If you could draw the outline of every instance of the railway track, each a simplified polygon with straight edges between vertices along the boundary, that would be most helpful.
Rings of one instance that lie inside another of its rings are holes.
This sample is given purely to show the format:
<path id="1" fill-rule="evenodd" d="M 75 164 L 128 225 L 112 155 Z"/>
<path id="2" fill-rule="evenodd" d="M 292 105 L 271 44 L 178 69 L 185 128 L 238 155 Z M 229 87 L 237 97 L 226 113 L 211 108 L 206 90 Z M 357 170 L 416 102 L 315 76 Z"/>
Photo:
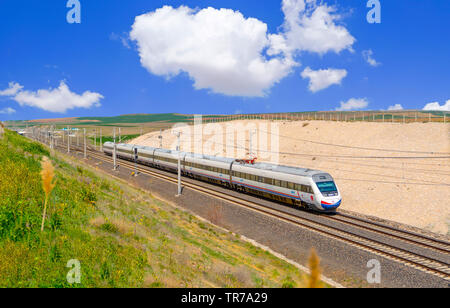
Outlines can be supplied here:
<path id="1" fill-rule="evenodd" d="M 418 246 L 436 251 L 441 253 L 448 254 L 450 259 L 450 243 L 434 238 L 420 234 L 396 228 L 390 226 L 365 219 L 338 212 L 336 216 L 329 216 L 326 218 L 333 220 L 349 225 L 361 228 L 376 233 Z"/>
<path id="2" fill-rule="evenodd" d="M 450 282 L 450 264 L 441 260 L 415 252 L 411 249 L 406 249 L 375 239 L 377 236 L 368 236 L 326 223 L 280 210 L 252 201 L 240 197 L 217 190 L 205 187 L 192 181 L 183 181 L 183 187 L 241 206 L 248 209 L 295 225 L 313 231 L 318 232 L 325 236 L 335 239 L 375 254 L 401 263 L 441 278 Z M 339 214 L 334 216 L 323 216 L 330 221 L 349 226 L 374 234 L 422 248 L 442 254 L 450 259 L 450 243 L 442 240 L 403 230 L 379 223 L 346 214 Z M 137 164 L 137 171 L 144 174 L 172 183 L 177 183 L 176 176 L 168 176 Z M 88 148 L 89 156 L 104 162 L 112 163 L 112 157 L 106 156 L 102 153 Z M 136 167 L 134 163 L 117 158 L 119 165 L 134 171 Z M 78 152 L 83 152 L 83 148 L 71 147 Z M 64 152 L 68 148 L 60 147 Z"/>

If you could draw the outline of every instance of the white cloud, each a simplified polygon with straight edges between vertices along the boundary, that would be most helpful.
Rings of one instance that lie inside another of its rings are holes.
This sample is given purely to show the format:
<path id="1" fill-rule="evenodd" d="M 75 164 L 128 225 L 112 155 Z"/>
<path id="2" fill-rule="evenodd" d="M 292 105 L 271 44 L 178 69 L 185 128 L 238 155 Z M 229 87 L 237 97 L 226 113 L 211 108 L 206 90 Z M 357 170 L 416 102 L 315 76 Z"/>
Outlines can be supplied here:
<path id="1" fill-rule="evenodd" d="M 19 91 L 11 98 L 22 106 L 28 106 L 35 107 L 52 112 L 64 113 L 68 110 L 76 108 L 87 108 L 100 106 L 99 101 L 104 98 L 101 94 L 87 91 L 80 95 L 70 91 L 69 87 L 65 83 L 64 81 L 61 81 L 59 87 L 57 88 L 47 90 L 45 89 L 41 89 L 35 92 L 31 91 Z"/>
<path id="2" fill-rule="evenodd" d="M 153 74 L 170 78 L 184 72 L 192 78 L 196 89 L 209 89 L 213 92 L 233 96 L 265 96 L 270 88 L 292 72 L 293 68 L 299 65 L 293 58 L 296 51 L 310 51 L 322 54 L 329 51 L 339 52 L 344 49 L 350 49 L 355 40 L 344 27 L 334 24 L 341 17 L 332 14 L 334 9 L 325 5 L 317 5 L 315 0 L 287 0 L 283 0 L 283 11 L 285 15 L 284 31 L 277 34 L 268 33 L 266 23 L 254 18 L 246 18 L 240 12 L 227 9 L 208 8 L 196 10 L 183 6 L 176 8 L 166 6 L 151 12 L 136 17 L 129 37 L 137 43 L 142 66 Z"/>
<path id="3" fill-rule="evenodd" d="M 331 69 L 331 68 L 324 70 L 320 70 L 314 71 L 308 67 L 300 74 L 304 79 L 308 78 L 310 79 L 309 86 L 309 90 L 312 92 L 316 92 L 325 89 L 334 84 L 341 84 L 342 79 L 347 76 L 347 71 L 344 69 Z"/>
<path id="4" fill-rule="evenodd" d="M 373 57 L 373 51 L 371 50 L 364 50 L 362 53 L 363 56 L 366 62 L 370 65 L 374 67 L 378 66 L 382 63 L 377 62 Z"/>
<path id="5" fill-rule="evenodd" d="M 369 104 L 367 98 L 351 98 L 346 102 L 342 101 L 341 103 L 340 101 L 340 107 L 336 108 L 336 111 L 346 111 L 357 110 L 366 108 Z"/>
<path id="6" fill-rule="evenodd" d="M 396 104 L 392 106 L 390 106 L 388 107 L 388 111 L 393 111 L 402 110 L 404 109 L 402 105 L 400 104 Z"/>
<path id="7" fill-rule="evenodd" d="M 435 102 L 427 104 L 423 109 L 423 110 L 428 111 L 449 111 L 450 113 L 450 100 L 447 100 L 446 103 L 441 106 L 438 102 Z"/>
<path id="8" fill-rule="evenodd" d="M 290 73 L 291 69 L 295 64 L 291 59 L 273 58 L 269 60 L 262 55 L 263 50 L 269 46 L 266 24 L 254 18 L 245 18 L 241 13 L 226 9 L 217 10 L 213 8 L 204 9 L 197 12 L 185 6 L 174 9 L 168 5 L 154 12 L 136 17 L 130 36 L 137 43 L 142 65 L 153 74 L 161 76 L 171 77 L 186 71 L 194 81 L 195 89 L 210 89 L 214 92 L 228 95 L 249 96 L 263 96 L 266 90 Z"/>
<path id="9" fill-rule="evenodd" d="M 286 44 L 291 52 L 296 50 L 313 52 L 321 54 L 332 51 L 338 53 L 346 49 L 352 51 L 352 46 L 356 40 L 348 31 L 345 27 L 335 23 L 343 17 L 335 13 L 336 9 L 325 4 L 317 4 L 317 0 L 283 0 L 282 5 L 282 9 L 285 15 L 285 22 L 283 26 L 285 31 Z"/>
<path id="10" fill-rule="evenodd" d="M 24 87 L 19 84 L 14 82 L 10 82 L 9 85 L 9 87 L 7 89 L 3 90 L 0 91 L 0 96 L 12 96 L 14 95 Z"/>
<path id="11" fill-rule="evenodd" d="M 9 107 L 5 107 L 7 108 L 4 108 L 0 110 L 0 114 L 6 114 L 10 115 L 15 113 L 17 111 L 14 109 Z"/>

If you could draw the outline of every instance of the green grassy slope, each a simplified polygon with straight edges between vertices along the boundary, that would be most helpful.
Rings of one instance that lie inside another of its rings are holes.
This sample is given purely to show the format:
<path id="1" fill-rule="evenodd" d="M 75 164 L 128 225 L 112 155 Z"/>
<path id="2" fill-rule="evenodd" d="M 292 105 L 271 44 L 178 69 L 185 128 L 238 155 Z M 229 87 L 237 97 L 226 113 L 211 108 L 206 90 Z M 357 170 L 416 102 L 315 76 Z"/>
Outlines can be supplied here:
<path id="1" fill-rule="evenodd" d="M 82 124 L 86 125 L 91 123 L 95 125 L 120 124 L 141 123 L 156 122 L 161 121 L 174 123 L 177 122 L 183 122 L 190 120 L 194 117 L 190 116 L 170 113 L 168 114 L 144 114 L 128 115 L 124 115 L 112 117 L 81 117 L 76 119 L 80 121 L 84 121 Z M 92 121 L 94 122 L 87 122 Z"/>
<path id="2" fill-rule="evenodd" d="M 53 155 L 44 147 L 7 130 L 0 140 L 0 287 L 263 287 L 287 287 L 307 285 L 307 276 L 291 265 L 229 233 L 216 228 L 183 211 L 154 198 L 150 194 L 131 187 L 122 181 L 110 179 L 93 169 L 80 166 L 76 162 L 57 154 Z M 40 231 L 44 196 L 40 175 L 41 168 L 40 161 L 44 155 L 49 156 L 56 169 L 56 186 L 51 195 L 44 232 Z M 65 278 L 69 270 L 66 266 L 70 259 L 79 259 L 81 266 L 81 284 L 69 284 Z M 217 220 L 220 215 L 219 210 L 213 215 Z"/>

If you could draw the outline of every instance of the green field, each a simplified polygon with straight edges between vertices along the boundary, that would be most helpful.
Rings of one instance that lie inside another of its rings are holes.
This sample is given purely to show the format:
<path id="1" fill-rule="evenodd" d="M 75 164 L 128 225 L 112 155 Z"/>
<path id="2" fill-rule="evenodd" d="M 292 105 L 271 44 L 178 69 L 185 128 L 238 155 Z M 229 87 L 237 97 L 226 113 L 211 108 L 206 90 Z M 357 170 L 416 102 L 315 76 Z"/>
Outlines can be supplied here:
<path id="1" fill-rule="evenodd" d="M 7 130 L 0 138 L 0 287 L 305 287 L 309 278 L 295 267 L 265 251 L 241 240 L 239 236 L 226 232 L 200 220 L 186 212 L 160 201 L 148 193 L 131 187 L 124 182 L 112 179 L 95 169 L 80 165 L 74 160 L 60 154 L 50 153 L 47 148 Z M 42 156 L 48 156 L 55 167 L 56 185 L 50 195 L 44 231 L 40 230 L 45 196 L 40 178 Z M 70 284 L 66 278 L 68 271 L 67 264 L 70 259 L 77 259 L 81 266 L 81 284 Z"/>
<path id="2" fill-rule="evenodd" d="M 167 114 L 144 114 L 130 115 L 126 115 L 111 117 L 81 117 L 76 119 L 80 121 L 84 121 L 80 124 L 87 125 L 100 125 L 123 124 L 145 123 L 154 122 L 167 122 L 171 123 L 192 121 L 193 117 L 191 116 L 190 116 L 171 113 Z"/>

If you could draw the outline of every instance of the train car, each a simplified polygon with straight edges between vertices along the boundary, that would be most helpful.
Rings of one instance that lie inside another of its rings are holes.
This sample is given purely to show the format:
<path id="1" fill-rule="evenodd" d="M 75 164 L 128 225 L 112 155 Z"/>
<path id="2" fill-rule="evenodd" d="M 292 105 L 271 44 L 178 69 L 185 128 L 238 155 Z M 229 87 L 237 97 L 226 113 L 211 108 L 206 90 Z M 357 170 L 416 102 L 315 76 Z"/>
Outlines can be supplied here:
<path id="1" fill-rule="evenodd" d="M 150 166 L 154 166 L 154 162 L 155 152 L 157 149 L 152 147 L 143 146 L 138 148 L 138 153 L 137 162 L 144 165 Z"/>
<path id="2" fill-rule="evenodd" d="M 136 157 L 138 163 L 174 172 L 178 170 L 178 158 L 180 158 L 182 175 L 225 186 L 236 191 L 254 194 L 282 202 L 299 206 L 323 212 L 334 212 L 341 205 L 341 196 L 339 190 L 330 174 L 316 170 L 264 163 L 253 163 L 242 160 L 174 151 L 163 149 L 125 144 L 116 144 L 116 155 L 120 158 L 133 161 Z M 112 155 L 114 146 L 112 142 L 106 142 L 103 147 L 105 154 Z"/>
<path id="3" fill-rule="evenodd" d="M 105 142 L 102 147 L 105 154 L 110 155 L 112 155 L 113 154 L 114 144 L 113 142 Z"/>
<path id="4" fill-rule="evenodd" d="M 183 166 L 183 172 L 188 176 L 201 179 L 206 180 L 231 187 L 231 167 L 233 159 L 218 157 L 203 155 L 196 154 L 192 153 L 186 153 L 184 157 Z"/>
<path id="5" fill-rule="evenodd" d="M 164 149 L 156 149 L 154 152 L 154 165 L 159 168 L 164 169 L 171 171 L 179 169 L 178 168 L 178 155 L 180 155 L 180 159 L 184 161 L 184 157 L 185 153 L 181 152 L 168 150 Z"/>
<path id="6" fill-rule="evenodd" d="M 135 146 L 134 145 L 124 144 L 118 144 L 116 145 L 116 149 L 117 153 L 116 154 L 118 158 L 120 158 L 130 160 L 134 160 L 134 150 Z"/>

